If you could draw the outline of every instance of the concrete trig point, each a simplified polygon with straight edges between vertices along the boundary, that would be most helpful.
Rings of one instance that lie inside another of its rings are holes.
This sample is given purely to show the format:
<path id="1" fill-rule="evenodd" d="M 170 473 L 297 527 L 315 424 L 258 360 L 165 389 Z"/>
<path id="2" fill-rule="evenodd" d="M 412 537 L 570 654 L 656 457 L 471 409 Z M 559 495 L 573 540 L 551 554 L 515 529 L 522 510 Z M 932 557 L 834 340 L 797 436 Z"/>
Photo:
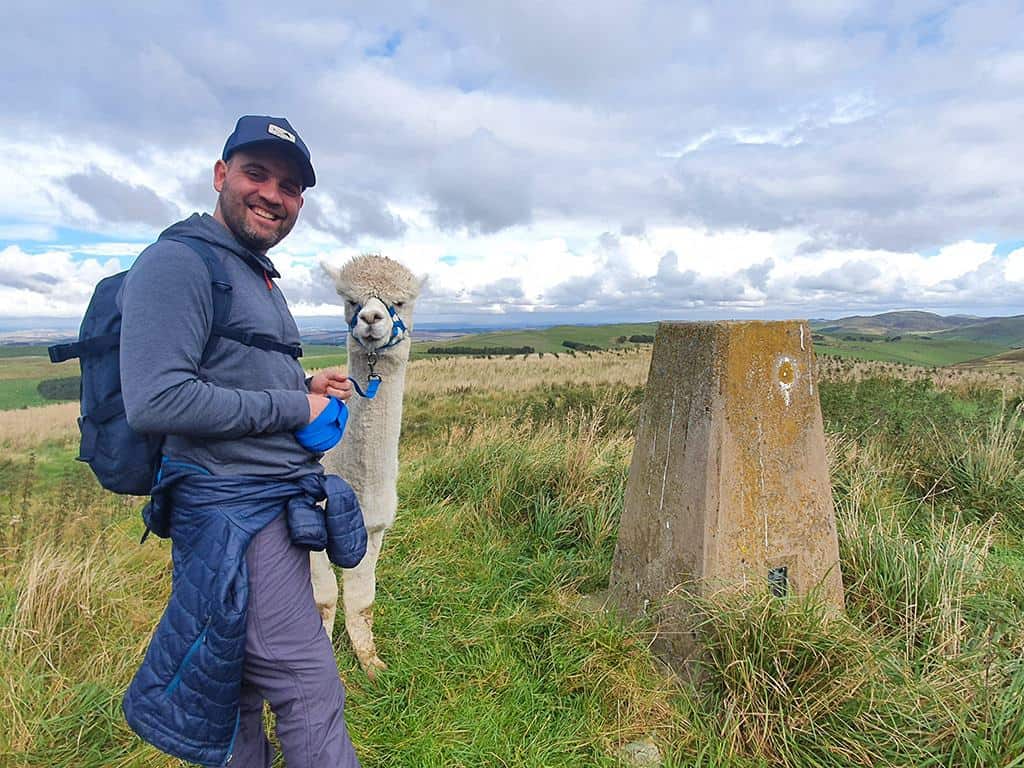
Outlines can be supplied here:
<path id="1" fill-rule="evenodd" d="M 696 649 L 692 618 L 685 600 L 671 598 L 683 584 L 702 592 L 740 583 L 766 588 L 777 594 L 802 594 L 818 586 L 822 599 L 842 608 L 843 596 L 836 530 L 809 327 L 804 321 L 769 322 L 659 323 L 632 461 L 610 583 L 612 597 L 628 615 L 652 614 L 659 631 L 655 646 L 679 670 Z"/>

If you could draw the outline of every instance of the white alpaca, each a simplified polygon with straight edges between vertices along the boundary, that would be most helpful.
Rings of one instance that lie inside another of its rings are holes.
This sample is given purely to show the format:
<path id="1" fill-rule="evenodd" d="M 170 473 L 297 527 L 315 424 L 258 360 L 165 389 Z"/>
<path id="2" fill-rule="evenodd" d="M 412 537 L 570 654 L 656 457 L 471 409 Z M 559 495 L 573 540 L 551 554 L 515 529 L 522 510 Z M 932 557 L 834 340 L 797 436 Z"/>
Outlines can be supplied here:
<path id="1" fill-rule="evenodd" d="M 367 555 L 356 568 L 343 570 L 343 601 L 347 633 L 362 668 L 371 679 L 387 665 L 378 657 L 372 631 L 375 572 L 384 534 L 394 523 L 397 506 L 398 451 L 405 372 L 410 350 L 414 302 L 419 292 L 419 282 L 409 270 L 395 261 L 379 255 L 361 255 L 346 263 L 340 270 L 321 265 L 334 282 L 338 294 L 345 300 L 345 318 L 350 330 L 347 342 L 349 374 L 365 391 L 371 372 L 381 376 L 378 393 L 370 400 L 355 394 L 348 400 L 349 414 L 345 435 L 341 442 L 321 460 L 327 472 L 340 475 L 353 486 L 361 505 L 368 533 Z M 311 563 L 314 595 L 329 637 L 332 636 L 338 600 L 338 581 L 324 552 L 312 553 Z M 389 310 L 393 310 L 406 329 L 402 330 Z"/>

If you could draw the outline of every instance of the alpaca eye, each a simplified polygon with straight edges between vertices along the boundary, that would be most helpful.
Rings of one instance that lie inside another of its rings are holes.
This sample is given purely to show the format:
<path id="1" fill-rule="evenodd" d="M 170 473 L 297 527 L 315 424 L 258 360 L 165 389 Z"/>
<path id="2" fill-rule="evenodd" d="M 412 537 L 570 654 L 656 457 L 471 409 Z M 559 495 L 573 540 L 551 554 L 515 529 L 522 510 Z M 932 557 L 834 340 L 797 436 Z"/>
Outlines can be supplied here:
<path id="1" fill-rule="evenodd" d="M 404 306 L 404 302 L 398 301 L 399 302 L 395 302 L 394 305 L 396 308 L 400 308 Z"/>

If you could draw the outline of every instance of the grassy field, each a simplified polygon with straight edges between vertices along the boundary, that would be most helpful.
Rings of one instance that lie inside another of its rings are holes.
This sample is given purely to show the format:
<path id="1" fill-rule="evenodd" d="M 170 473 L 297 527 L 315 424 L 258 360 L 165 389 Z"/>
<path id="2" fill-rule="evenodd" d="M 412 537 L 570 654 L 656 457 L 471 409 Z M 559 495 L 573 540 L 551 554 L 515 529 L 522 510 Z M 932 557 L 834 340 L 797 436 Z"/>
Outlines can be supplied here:
<path id="1" fill-rule="evenodd" d="M 815 349 L 817 354 L 860 360 L 895 362 L 921 366 L 936 367 L 947 366 L 974 360 L 1006 351 L 1006 346 L 999 344 L 956 339 L 933 339 L 929 337 L 906 335 L 895 341 L 886 341 L 883 336 L 876 340 L 846 340 L 841 337 L 826 335 L 823 341 L 815 339 Z"/>
<path id="2" fill-rule="evenodd" d="M 946 336 L 904 335 L 892 341 L 883 336 L 848 339 L 842 334 L 816 334 L 815 349 L 819 356 L 833 356 L 845 359 L 890 362 L 929 367 L 938 367 L 968 363 L 1006 352 L 1009 347 L 1000 341 L 974 340 Z M 561 343 L 566 340 L 590 344 L 606 349 L 626 349 L 637 345 L 617 342 L 618 337 L 635 335 L 655 335 L 656 323 L 644 324 L 596 326 L 564 326 L 540 330 L 506 331 L 472 335 L 442 342 L 419 342 L 414 345 L 414 357 L 427 356 L 427 348 L 469 347 L 483 350 L 489 347 L 533 347 L 537 353 L 567 354 L 568 350 Z"/>
<path id="3" fill-rule="evenodd" d="M 45 347 L 31 347 L 27 346 L 7 347 L 0 345 L 0 411 L 40 406 L 52 402 L 39 393 L 39 383 L 49 380 L 77 376 L 79 372 L 79 364 L 76 359 L 57 364 L 50 363 Z M 348 356 L 344 347 L 321 345 L 305 345 L 302 363 L 309 370 L 345 365 Z M 15 349 L 19 354 L 8 354 Z"/>
<path id="4" fill-rule="evenodd" d="M 985 358 L 970 361 L 957 367 L 967 369 L 983 370 L 991 372 L 1018 375 L 1024 375 L 1024 349 L 1015 349 L 995 354 Z"/>
<path id="5" fill-rule="evenodd" d="M 975 367 L 993 372 L 1017 373 L 1024 369 L 1004 344 L 955 338 L 905 335 L 894 341 L 887 341 L 882 335 L 874 339 L 845 340 L 841 335 L 817 334 L 815 344 L 818 355 L 851 360 L 877 361 L 931 367 L 953 366 Z M 623 352 L 650 350 L 650 344 L 619 343 L 618 339 L 635 335 L 654 335 L 656 323 L 593 326 L 560 326 L 542 329 L 475 334 L 444 341 L 415 341 L 412 348 L 412 359 L 417 360 L 445 357 L 426 351 L 431 348 L 471 347 L 482 351 L 489 347 L 533 347 L 537 354 L 561 356 L 584 356 L 588 353 L 574 352 L 561 345 L 563 341 L 572 341 Z M 48 362 L 45 347 L 0 347 L 0 411 L 42 405 L 48 402 L 38 391 L 42 381 L 77 375 L 78 362 L 70 361 L 55 366 Z M 309 370 L 345 365 L 347 355 L 344 347 L 305 344 L 302 364 Z"/>
<path id="6" fill-rule="evenodd" d="M 0 358 L 21 357 L 47 357 L 47 347 L 44 345 L 0 345 Z"/>
<path id="7" fill-rule="evenodd" d="M 303 345 L 303 356 L 300 361 L 307 370 L 312 370 L 345 365 L 347 361 L 347 352 L 344 346 L 314 345 Z"/>
<path id="8" fill-rule="evenodd" d="M 1006 346 L 1021 346 L 1024 342 L 1024 317 L 1020 316 L 995 318 L 985 322 L 948 330 L 937 334 L 940 338 L 953 338 L 991 343 L 996 343 Z"/>
<path id="9" fill-rule="evenodd" d="M 410 365 L 399 485 L 400 513 L 381 558 L 375 627 L 380 651 L 391 667 L 372 684 L 360 672 L 340 627 L 335 637 L 339 667 L 348 687 L 347 720 L 364 766 L 617 766 L 621 746 L 647 737 L 659 746 L 665 766 L 965 766 L 1010 768 L 1024 765 L 1024 439 L 1020 379 L 835 360 L 823 361 L 820 391 L 826 425 L 847 600 L 846 615 L 830 615 L 810 600 L 772 598 L 761 591 L 719 595 L 701 602 L 705 671 L 697 683 L 671 677 L 647 650 L 653 627 L 593 611 L 588 597 L 607 583 L 648 355 L 640 351 L 553 358 L 418 361 Z M 157 540 L 138 546 L 140 501 L 102 492 L 75 455 L 75 404 L 0 412 L 0 759 L 3 767 L 166 768 L 180 765 L 140 743 L 123 723 L 118 704 L 166 601 L 170 580 L 168 544 Z"/>
<path id="10" fill-rule="evenodd" d="M 614 324 L 594 326 L 557 326 L 548 328 L 480 333 L 444 341 L 419 342 L 414 345 L 414 353 L 425 354 L 427 349 L 433 347 L 443 349 L 460 346 L 467 346 L 475 348 L 498 347 L 520 347 L 529 346 L 539 353 L 567 353 L 568 349 L 562 345 L 563 341 L 573 341 L 596 346 L 606 349 L 629 346 L 628 342 L 620 343 L 617 339 L 634 335 L 654 335 L 657 323 L 640 323 L 636 324 Z"/>
<path id="11" fill-rule="evenodd" d="M 946 335 L 905 335 L 890 341 L 883 334 L 873 338 L 846 339 L 844 334 L 817 334 L 814 344 L 818 354 L 857 360 L 892 362 L 931 367 L 938 367 L 959 364 L 1006 352 L 1009 345 L 1002 339 L 968 339 Z M 561 343 L 566 340 L 595 345 L 605 349 L 626 348 L 637 345 L 617 342 L 619 338 L 634 335 L 654 335 L 657 323 L 596 326 L 562 326 L 537 330 L 505 331 L 473 335 L 441 342 L 421 342 L 413 346 L 417 356 L 425 354 L 427 348 L 469 347 L 474 348 L 532 346 L 536 352 L 566 354 L 568 350 Z"/>
<path id="12" fill-rule="evenodd" d="M 58 364 L 52 364 L 47 356 L 45 347 L 0 347 L 7 352 L 16 351 L 20 354 L 0 354 L 0 411 L 12 409 L 44 405 L 49 401 L 38 392 L 38 385 L 45 380 L 77 375 L 79 370 L 77 361 L 68 361 Z"/>

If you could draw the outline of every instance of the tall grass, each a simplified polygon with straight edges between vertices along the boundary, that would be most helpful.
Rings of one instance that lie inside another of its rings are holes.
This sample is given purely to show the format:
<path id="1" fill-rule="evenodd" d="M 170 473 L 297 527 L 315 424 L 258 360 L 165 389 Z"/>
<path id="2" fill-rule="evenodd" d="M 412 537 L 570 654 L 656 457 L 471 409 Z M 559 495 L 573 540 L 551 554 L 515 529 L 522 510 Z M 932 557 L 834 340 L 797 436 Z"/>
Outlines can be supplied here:
<path id="1" fill-rule="evenodd" d="M 833 441 L 833 465 L 841 557 L 849 615 L 856 625 L 872 633 L 875 653 L 884 648 L 890 669 L 902 669 L 902 683 L 889 682 L 882 693 L 913 721 L 928 723 L 914 738 L 931 756 L 926 764 L 987 766 L 1024 765 L 1024 724 L 1020 692 L 1024 646 L 1024 582 L 1020 558 L 999 557 L 1000 516 L 966 520 L 959 507 L 977 508 L 977 499 L 968 487 L 944 486 L 934 475 L 922 483 L 920 465 L 934 460 L 935 454 L 956 445 L 956 455 L 994 456 L 996 467 L 1007 458 L 1005 431 L 1016 427 L 1001 418 L 983 430 L 939 436 L 934 445 L 909 445 L 896 455 L 874 443 L 863 449 L 847 438 Z"/>
<path id="2" fill-rule="evenodd" d="M 46 441 L 62 441 L 77 437 L 78 433 L 76 419 L 79 413 L 79 403 L 63 403 L 32 408 L 26 408 L 11 410 L 0 410 L 0 456 L 21 456 L 31 449 Z"/>
<path id="3" fill-rule="evenodd" d="M 762 760 L 771 765 L 830 766 L 918 765 L 928 757 L 926 714 L 916 706 L 915 691 L 907 689 L 898 669 L 870 633 L 811 597 L 779 600 L 767 592 L 722 591 L 705 598 L 693 598 L 703 618 L 699 630 L 704 653 L 703 706 L 708 717 L 718 710 L 723 738 L 728 742 L 730 752 Z"/>
<path id="4" fill-rule="evenodd" d="M 169 584 L 164 564 L 167 550 L 135 548 L 124 525 L 104 522 L 102 515 L 78 526 L 77 535 L 58 541 L 38 529 L 18 547 L 7 550 L 15 559 L 3 584 L 12 586 L 0 605 L 0 662 L 5 672 L 0 691 L 0 764 L 15 766 L 67 765 L 96 767 L 114 765 L 176 765 L 136 740 L 120 717 L 120 699 L 167 596 Z"/>
<path id="5" fill-rule="evenodd" d="M 1020 462 L 1022 440 L 1024 433 L 1020 406 L 1009 414 L 1001 413 L 992 419 L 985 429 L 969 434 L 961 434 L 958 441 L 947 438 L 941 442 L 940 461 L 942 456 L 948 460 L 947 485 L 952 497 L 958 501 L 967 513 L 982 519 L 989 519 L 1000 514 L 1020 527 L 1024 527 L 1024 469 Z"/>
<path id="6" fill-rule="evenodd" d="M 499 418 L 469 427 L 455 426 L 424 467 L 411 493 L 470 507 L 476 514 L 486 516 L 504 526 L 519 527 L 535 547 L 571 552 L 578 558 L 576 580 L 591 585 L 606 579 L 619 519 L 631 447 L 621 434 L 607 434 L 605 413 L 624 406 L 606 399 L 568 413 L 565 422 L 538 422 L 527 419 Z"/>
<path id="7" fill-rule="evenodd" d="M 966 613 L 969 601 L 985 592 L 985 563 L 992 537 L 991 526 L 963 524 L 957 517 L 949 521 L 933 515 L 919 532 L 911 533 L 909 524 L 895 511 L 876 508 L 866 514 L 854 504 L 842 504 L 839 508 L 841 555 L 848 604 L 868 626 L 896 637 L 907 661 L 937 657 L 955 657 L 965 648 L 970 629 Z"/>
<path id="8" fill-rule="evenodd" d="M 378 572 L 377 639 L 390 668 L 372 684 L 362 675 L 339 630 L 337 659 L 349 692 L 346 718 L 365 766 L 615 766 L 623 744 L 652 737 L 668 766 L 870 766 L 1024 766 L 1024 558 L 1005 498 L 1019 480 L 1020 426 L 1012 409 L 996 424 L 987 420 L 1002 395 L 959 386 L 910 381 L 870 379 L 867 367 L 840 372 L 823 404 L 835 434 L 828 439 L 848 611 L 835 614 L 809 598 L 775 598 L 765 593 L 725 591 L 699 598 L 704 674 L 696 684 L 674 678 L 647 650 L 652 627 L 584 609 L 586 595 L 607 582 L 632 446 L 631 432 L 649 357 L 634 353 L 520 360 L 433 360 L 411 363 L 396 526 L 389 534 Z M 140 743 L 123 724 L 118 702 L 162 610 L 169 585 L 168 546 L 151 540 L 139 548 L 138 500 L 115 498 L 97 488 L 85 467 L 74 462 L 74 406 L 57 406 L 0 423 L 0 592 L 0 766 L 85 768 L 179 765 Z M 51 416 L 56 433 L 40 428 Z"/>
<path id="9" fill-rule="evenodd" d="M 495 359 L 454 357 L 413 361 L 408 368 L 406 394 L 427 394 L 464 393 L 468 391 L 499 392 L 521 392 L 553 385 L 576 385 L 607 386 L 621 383 L 630 386 L 642 386 L 646 380 L 650 361 L 650 350 L 639 349 L 634 350 L 576 355 L 534 355 Z"/>

